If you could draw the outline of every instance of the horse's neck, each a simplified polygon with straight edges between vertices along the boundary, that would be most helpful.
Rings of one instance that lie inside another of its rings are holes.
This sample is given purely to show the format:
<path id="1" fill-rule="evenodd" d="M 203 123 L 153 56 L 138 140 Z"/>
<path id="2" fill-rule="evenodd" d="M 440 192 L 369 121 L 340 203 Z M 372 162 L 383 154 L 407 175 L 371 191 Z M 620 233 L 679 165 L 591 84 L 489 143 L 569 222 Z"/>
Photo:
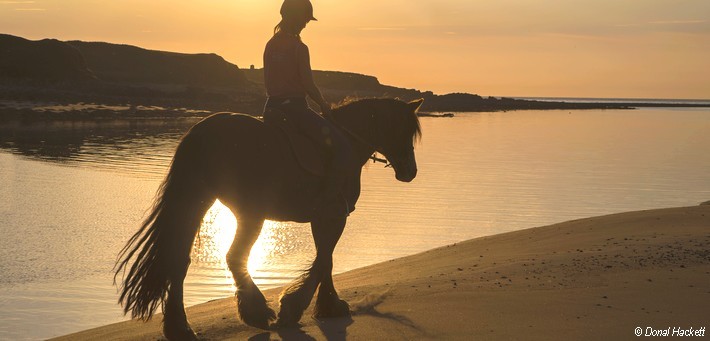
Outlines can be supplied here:
<path id="1" fill-rule="evenodd" d="M 365 165 L 369 158 L 374 152 L 374 141 L 369 141 L 372 137 L 372 122 L 368 121 L 369 115 L 358 113 L 351 113 L 339 112 L 335 110 L 332 115 L 333 120 L 338 127 L 344 130 L 344 134 L 348 139 L 353 147 L 354 155 L 359 164 Z"/>

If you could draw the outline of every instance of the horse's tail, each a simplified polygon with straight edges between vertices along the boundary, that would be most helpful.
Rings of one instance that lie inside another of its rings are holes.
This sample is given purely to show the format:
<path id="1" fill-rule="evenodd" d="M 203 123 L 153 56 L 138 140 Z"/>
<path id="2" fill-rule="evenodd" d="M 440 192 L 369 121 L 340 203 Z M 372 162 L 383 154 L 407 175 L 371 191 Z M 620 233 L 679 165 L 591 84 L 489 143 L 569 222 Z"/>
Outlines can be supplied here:
<path id="1" fill-rule="evenodd" d="M 119 254 L 115 267 L 114 284 L 120 273 L 124 278 L 120 286 L 120 296 L 119 301 L 123 306 L 124 314 L 131 313 L 131 318 L 150 319 L 159 305 L 163 308 L 172 282 L 183 280 L 190 262 L 190 252 L 201 221 L 206 211 L 215 200 L 206 187 L 200 172 L 200 143 L 188 133 L 179 144 L 167 175 L 157 192 L 151 211 L 138 230 L 128 241 Z"/>

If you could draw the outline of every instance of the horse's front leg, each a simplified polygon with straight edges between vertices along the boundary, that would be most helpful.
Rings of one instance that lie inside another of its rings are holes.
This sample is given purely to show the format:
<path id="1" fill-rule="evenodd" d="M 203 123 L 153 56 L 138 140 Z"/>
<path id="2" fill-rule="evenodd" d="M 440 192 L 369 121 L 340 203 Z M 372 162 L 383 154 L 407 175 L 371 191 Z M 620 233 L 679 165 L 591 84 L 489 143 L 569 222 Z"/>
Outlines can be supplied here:
<path id="1" fill-rule="evenodd" d="M 278 320 L 278 325 L 285 326 L 297 324 L 306 308 L 308 307 L 317 287 L 322 282 L 316 305 L 316 315 L 323 315 L 318 311 L 339 312 L 338 314 L 329 312 L 328 316 L 342 316 L 350 313 L 346 303 L 339 300 L 332 283 L 333 252 L 346 224 L 346 216 L 339 214 L 327 214 L 311 222 L 311 226 L 317 252 L 316 257 L 311 268 L 299 280 L 284 291 L 280 300 L 281 307 Z"/>
<path id="2" fill-rule="evenodd" d="M 237 289 L 236 293 L 237 299 L 238 312 L 239 316 L 244 323 L 259 328 L 268 329 L 270 321 L 275 320 L 275 312 L 269 307 L 265 298 L 260 290 L 254 283 L 248 272 L 247 265 L 250 252 L 260 233 L 264 222 L 263 218 L 240 216 L 234 241 L 227 255 L 227 263 L 233 275 Z"/>
<path id="3" fill-rule="evenodd" d="M 313 316 L 318 318 L 325 317 L 341 317 L 350 315 L 350 308 L 347 302 L 340 299 L 334 287 L 332 275 L 333 261 L 332 253 L 343 231 L 345 224 L 345 218 L 341 222 L 337 221 L 333 221 L 333 225 L 327 226 L 316 226 L 313 231 L 316 247 L 322 260 L 321 271 L 321 283 L 319 288 Z M 324 231 L 320 231 L 321 227 Z"/>
<path id="4" fill-rule="evenodd" d="M 349 304 L 345 301 L 340 299 L 334 287 L 332 275 L 332 265 L 331 268 L 324 276 L 319 287 L 313 317 L 320 318 L 339 317 L 350 316 L 350 309 Z"/>

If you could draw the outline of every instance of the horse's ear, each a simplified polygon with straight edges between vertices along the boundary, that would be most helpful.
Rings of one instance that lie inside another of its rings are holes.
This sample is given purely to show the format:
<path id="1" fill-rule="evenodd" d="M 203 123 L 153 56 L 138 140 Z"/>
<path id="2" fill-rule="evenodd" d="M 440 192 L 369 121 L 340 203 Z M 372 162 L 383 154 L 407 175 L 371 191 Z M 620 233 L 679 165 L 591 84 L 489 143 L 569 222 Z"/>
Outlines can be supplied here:
<path id="1" fill-rule="evenodd" d="M 424 100 L 425 99 L 422 98 L 415 100 L 408 103 L 408 106 L 415 112 L 420 108 Z"/>

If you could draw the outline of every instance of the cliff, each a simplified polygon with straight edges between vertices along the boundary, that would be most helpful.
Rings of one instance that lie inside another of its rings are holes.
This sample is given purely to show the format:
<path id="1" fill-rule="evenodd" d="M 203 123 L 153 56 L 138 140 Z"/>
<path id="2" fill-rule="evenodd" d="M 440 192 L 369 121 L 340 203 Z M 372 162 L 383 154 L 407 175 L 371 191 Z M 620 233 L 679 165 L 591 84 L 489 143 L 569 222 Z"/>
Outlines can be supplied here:
<path id="1" fill-rule="evenodd" d="M 46 39 L 38 41 L 32 41 L 22 38 L 4 34 L 0 34 L 0 77 L 34 79 L 40 81 L 72 81 L 93 79 L 95 75 L 89 70 L 81 53 L 75 48 L 65 43 L 52 39 Z"/>
<path id="2" fill-rule="evenodd" d="M 263 85 L 263 69 L 244 70 L 215 54 L 190 54 L 150 50 L 134 46 L 97 42 L 70 41 L 64 42 L 52 39 L 33 41 L 0 33 L 0 100 L 35 102 L 39 101 L 69 104 L 77 102 L 135 106 L 158 106 L 166 108 L 185 108 L 212 111 L 227 111 L 260 114 L 265 100 L 265 91 Z M 376 77 L 354 73 L 331 71 L 314 71 L 315 80 L 328 100 L 335 103 L 351 98 L 390 97 L 404 100 L 425 99 L 421 111 L 489 111 L 531 109 L 558 109 L 625 108 L 624 104 L 544 102 L 490 97 L 486 98 L 473 94 L 460 93 L 437 95 L 431 92 L 396 87 L 381 84 Z M 168 116 L 176 110 L 165 110 Z"/>
<path id="3" fill-rule="evenodd" d="M 214 87 L 223 87 L 235 89 L 246 87 L 249 83 L 237 65 L 232 64 L 215 54 L 188 54 L 149 50 L 134 46 L 113 44 L 98 42 L 71 41 L 66 44 L 77 49 L 86 61 L 89 69 L 100 79 L 105 81 L 138 85 L 163 84 Z"/>

